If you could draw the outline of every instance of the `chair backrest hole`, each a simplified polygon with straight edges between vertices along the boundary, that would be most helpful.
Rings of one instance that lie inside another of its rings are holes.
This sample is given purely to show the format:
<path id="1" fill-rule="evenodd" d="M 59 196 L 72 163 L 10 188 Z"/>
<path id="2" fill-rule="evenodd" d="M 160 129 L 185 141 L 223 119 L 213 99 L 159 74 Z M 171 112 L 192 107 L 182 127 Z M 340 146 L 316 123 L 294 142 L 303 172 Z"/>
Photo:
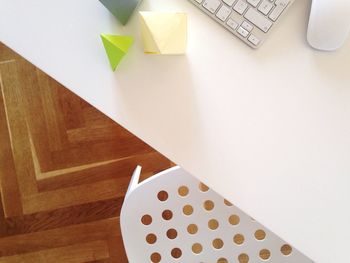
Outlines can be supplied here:
<path id="1" fill-rule="evenodd" d="M 238 215 L 231 215 L 228 220 L 231 225 L 238 225 L 240 221 L 240 219 Z"/>
<path id="2" fill-rule="evenodd" d="M 213 240 L 212 244 L 215 249 L 221 249 L 223 247 L 224 243 L 220 238 L 217 238 Z"/>
<path id="3" fill-rule="evenodd" d="M 185 205 L 183 208 L 183 213 L 186 215 L 191 215 L 193 212 L 193 207 L 190 205 Z"/>
<path id="4" fill-rule="evenodd" d="M 238 245 L 240 245 L 244 243 L 244 239 L 245 240 L 243 235 L 241 234 L 236 234 L 233 238 L 234 243 Z"/>
<path id="5" fill-rule="evenodd" d="M 202 252 L 203 248 L 201 244 L 200 243 L 196 243 L 192 245 L 192 249 L 193 253 L 198 254 L 200 254 Z"/>
<path id="6" fill-rule="evenodd" d="M 196 224 L 190 224 L 189 226 L 188 224 L 187 231 L 189 234 L 196 234 L 198 232 L 198 228 Z"/>
<path id="7" fill-rule="evenodd" d="M 177 236 L 177 232 L 176 230 L 172 228 L 172 229 L 167 230 L 166 234 L 169 239 L 175 239 Z"/>
<path id="8" fill-rule="evenodd" d="M 212 230 L 216 230 L 219 226 L 219 222 L 215 219 L 212 219 L 208 221 L 208 228 Z"/>
<path id="9" fill-rule="evenodd" d="M 259 229 L 255 231 L 254 235 L 257 240 L 261 240 L 260 241 L 265 239 L 266 235 L 265 231 L 261 229 Z"/>
<path id="10" fill-rule="evenodd" d="M 188 187 L 186 186 L 180 186 L 178 189 L 178 194 L 182 197 L 184 197 L 188 195 L 189 191 Z"/>
<path id="11" fill-rule="evenodd" d="M 271 254 L 269 250 L 267 249 L 264 249 L 260 250 L 259 254 L 260 258 L 264 260 L 268 260 L 270 258 Z"/>
<path id="12" fill-rule="evenodd" d="M 217 261 L 217 263 L 228 263 L 228 260 L 225 258 L 219 258 Z"/>
<path id="13" fill-rule="evenodd" d="M 142 224 L 146 225 L 150 225 L 152 222 L 152 217 L 150 215 L 146 214 L 147 215 L 143 215 L 141 218 L 141 220 Z"/>
<path id="14" fill-rule="evenodd" d="M 146 242 L 149 244 L 154 244 L 157 240 L 157 238 L 155 234 L 151 233 L 147 235 L 146 238 Z"/>
<path id="15" fill-rule="evenodd" d="M 177 248 L 173 248 L 171 251 L 171 254 L 173 258 L 177 258 L 176 259 L 181 257 L 182 256 L 182 252 L 181 249 Z"/>
<path id="16" fill-rule="evenodd" d="M 168 193 L 166 191 L 162 190 L 163 191 L 158 192 L 158 196 L 157 194 L 158 200 L 163 202 L 167 200 L 168 198 Z"/>
<path id="17" fill-rule="evenodd" d="M 243 253 L 239 255 L 238 258 L 239 263 L 248 263 L 249 261 L 249 256 L 247 254 Z"/>
<path id="18" fill-rule="evenodd" d="M 171 210 L 164 210 L 162 213 L 162 218 L 165 220 L 171 220 L 173 216 L 173 214 Z"/>
<path id="19" fill-rule="evenodd" d="M 292 252 L 292 247 L 290 245 L 286 244 L 282 246 L 281 249 L 281 253 L 286 256 L 290 255 Z"/>
<path id="20" fill-rule="evenodd" d="M 233 204 L 226 199 L 224 199 L 224 204 L 227 206 L 233 206 Z"/>
<path id="21" fill-rule="evenodd" d="M 159 253 L 155 252 L 156 253 L 152 253 L 150 257 L 152 263 L 159 263 L 161 260 L 161 255 Z"/>
<path id="22" fill-rule="evenodd" d="M 214 202 L 210 200 L 206 200 L 203 205 L 203 206 L 206 211 L 210 211 L 214 209 Z"/>
<path id="23" fill-rule="evenodd" d="M 203 183 L 200 183 L 199 186 L 200 191 L 205 192 L 207 192 L 209 189 L 209 187 Z"/>

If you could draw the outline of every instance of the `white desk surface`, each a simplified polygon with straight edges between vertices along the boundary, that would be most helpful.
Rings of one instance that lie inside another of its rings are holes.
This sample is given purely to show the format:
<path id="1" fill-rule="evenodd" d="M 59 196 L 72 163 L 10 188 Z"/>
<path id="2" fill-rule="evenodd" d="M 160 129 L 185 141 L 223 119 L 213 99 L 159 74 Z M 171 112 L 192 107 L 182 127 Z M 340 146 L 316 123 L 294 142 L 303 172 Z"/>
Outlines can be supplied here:
<path id="1" fill-rule="evenodd" d="M 136 14 L 126 27 L 122 27 L 97 0 L 24 1 L 18 0 L 0 0 L 0 40 L 109 116 L 192 173 L 317 262 L 350 262 L 349 244 L 350 230 L 350 41 L 336 53 L 324 53 L 313 50 L 306 43 L 306 32 L 310 1 L 296 0 L 287 15 L 259 51 L 252 50 L 208 18 L 185 0 L 144 0 L 139 10 L 167 10 L 186 11 L 189 16 L 189 43 L 187 56 L 160 56 L 143 54 Z M 101 33 L 129 34 L 136 37 L 136 42 L 116 73 L 111 72 L 99 35 Z"/>

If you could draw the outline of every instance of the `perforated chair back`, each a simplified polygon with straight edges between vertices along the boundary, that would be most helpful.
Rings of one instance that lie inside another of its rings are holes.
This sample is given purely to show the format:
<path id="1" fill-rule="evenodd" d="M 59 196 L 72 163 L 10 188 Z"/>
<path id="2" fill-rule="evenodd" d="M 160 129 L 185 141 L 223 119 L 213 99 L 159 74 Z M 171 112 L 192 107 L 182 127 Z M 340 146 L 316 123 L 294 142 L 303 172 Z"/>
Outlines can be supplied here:
<path id="1" fill-rule="evenodd" d="M 175 167 L 164 171 L 138 184 L 141 167 L 137 167 L 133 175 L 121 212 L 121 227 L 123 239 L 129 262 L 134 263 L 162 262 L 167 263 L 177 262 L 192 263 L 214 263 L 218 262 L 251 263 L 265 262 L 284 263 L 308 263 L 312 261 L 246 214 L 200 182 L 181 168 Z"/>

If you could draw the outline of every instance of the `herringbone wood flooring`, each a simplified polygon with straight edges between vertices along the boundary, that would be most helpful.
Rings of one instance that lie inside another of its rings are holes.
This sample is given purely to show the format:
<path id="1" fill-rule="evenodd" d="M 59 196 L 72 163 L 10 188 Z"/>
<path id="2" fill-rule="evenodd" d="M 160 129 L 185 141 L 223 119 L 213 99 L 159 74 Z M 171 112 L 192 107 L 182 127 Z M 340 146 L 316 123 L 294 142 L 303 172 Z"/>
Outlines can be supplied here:
<path id="1" fill-rule="evenodd" d="M 132 171 L 138 163 L 143 166 L 143 178 L 173 165 L 169 160 L 58 83 L 43 72 L 0 43 L 0 191 L 1 195 L 0 210 L 0 262 L 50 263 L 101 262 L 127 262 L 122 242 L 119 224 L 119 213 Z"/>

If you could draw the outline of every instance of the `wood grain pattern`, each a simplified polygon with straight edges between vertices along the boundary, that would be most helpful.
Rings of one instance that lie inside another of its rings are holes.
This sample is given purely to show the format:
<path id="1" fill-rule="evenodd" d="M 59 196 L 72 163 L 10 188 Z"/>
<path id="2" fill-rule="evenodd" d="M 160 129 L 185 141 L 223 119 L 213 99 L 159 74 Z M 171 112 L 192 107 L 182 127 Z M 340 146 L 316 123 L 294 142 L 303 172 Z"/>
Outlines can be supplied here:
<path id="1" fill-rule="evenodd" d="M 108 244 L 104 241 L 92 241 L 94 242 L 81 243 L 63 247 L 49 249 L 45 250 L 11 256 L 0 258 L 0 262 L 14 263 L 18 262 L 35 263 L 54 263 L 58 262 L 73 263 L 78 263 L 86 261 L 105 259 L 109 258 Z"/>
<path id="2" fill-rule="evenodd" d="M 0 193 L 1 197 L 0 208 L 0 263 L 25 262 L 34 263 L 66 262 L 70 263 L 81 262 L 127 262 L 119 226 L 119 214 L 133 169 L 139 164 L 143 167 L 142 178 L 146 178 L 158 172 L 174 165 L 166 158 L 119 125 L 107 117 L 4 45 L 0 43 Z"/>

